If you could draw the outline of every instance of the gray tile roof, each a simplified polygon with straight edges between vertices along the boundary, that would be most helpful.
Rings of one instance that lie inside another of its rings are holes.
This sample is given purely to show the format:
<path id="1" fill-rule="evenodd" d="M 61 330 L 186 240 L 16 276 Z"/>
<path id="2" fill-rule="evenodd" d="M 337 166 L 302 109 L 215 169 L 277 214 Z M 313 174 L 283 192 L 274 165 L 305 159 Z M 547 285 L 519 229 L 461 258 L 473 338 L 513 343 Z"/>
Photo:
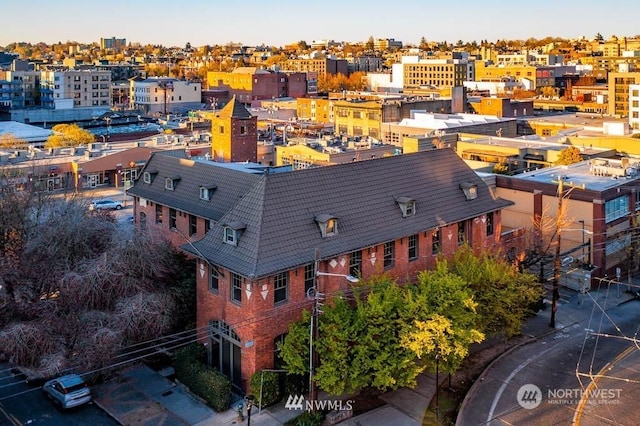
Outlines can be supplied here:
<path id="1" fill-rule="evenodd" d="M 501 209 L 513 203 L 495 197 L 488 187 L 452 150 L 443 149 L 280 174 L 265 174 L 204 238 L 194 243 L 200 253 L 204 254 L 210 262 L 251 278 L 261 277 L 312 262 L 316 247 L 323 259 L 368 247 Z M 338 234 L 323 239 L 315 218 L 324 213 L 338 218 Z M 242 230 L 236 246 L 223 243 L 223 226 L 232 222 L 241 222 L 247 226 Z M 408 197 L 415 200 L 416 215 L 404 218 L 396 200 L 400 197 Z M 477 185 L 478 197 L 468 202 L 459 184 L 466 182 Z"/>
<path id="2" fill-rule="evenodd" d="M 226 167 L 220 167 L 216 163 L 208 161 L 191 160 L 174 152 L 167 153 L 159 152 L 151 156 L 132 188 L 128 190 L 128 194 L 139 197 L 205 218 L 217 221 L 234 206 L 261 178 L 261 174 L 252 173 Z M 210 201 L 199 199 L 201 186 L 213 189 Z M 173 191 L 165 189 L 165 178 L 169 177 L 174 178 L 180 176 L 179 180 L 175 182 L 175 187 Z M 157 172 L 150 185 L 143 182 L 143 176 L 144 171 Z"/>

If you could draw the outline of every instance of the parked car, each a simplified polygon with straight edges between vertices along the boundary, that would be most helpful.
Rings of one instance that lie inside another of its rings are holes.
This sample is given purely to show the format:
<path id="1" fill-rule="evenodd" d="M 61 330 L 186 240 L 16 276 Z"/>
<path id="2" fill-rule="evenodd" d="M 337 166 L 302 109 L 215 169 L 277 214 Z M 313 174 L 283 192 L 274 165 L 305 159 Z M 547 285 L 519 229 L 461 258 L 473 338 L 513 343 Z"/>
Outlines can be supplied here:
<path id="1" fill-rule="evenodd" d="M 121 202 L 110 199 L 103 199 L 101 200 L 97 200 L 92 202 L 89 206 L 89 210 L 103 210 L 112 209 L 119 210 L 123 207 Z"/>
<path id="2" fill-rule="evenodd" d="M 56 405 L 63 409 L 74 407 L 87 403 L 91 400 L 91 392 L 86 382 L 78 374 L 70 374 L 47 381 L 43 386 L 43 391 L 47 397 L 53 401 Z"/>

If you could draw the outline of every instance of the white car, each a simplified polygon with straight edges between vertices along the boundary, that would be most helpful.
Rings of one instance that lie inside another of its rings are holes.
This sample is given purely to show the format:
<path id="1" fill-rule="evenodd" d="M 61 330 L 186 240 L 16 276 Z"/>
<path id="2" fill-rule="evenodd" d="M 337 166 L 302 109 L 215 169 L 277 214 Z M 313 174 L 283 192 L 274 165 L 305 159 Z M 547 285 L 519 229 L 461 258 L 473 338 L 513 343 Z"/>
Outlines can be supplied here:
<path id="1" fill-rule="evenodd" d="M 70 374 L 47 381 L 43 386 L 43 391 L 47 397 L 53 401 L 53 403 L 63 409 L 72 408 L 87 403 L 91 400 L 91 392 L 86 382 L 78 374 Z"/>
<path id="2" fill-rule="evenodd" d="M 89 210 L 105 210 L 112 209 L 119 210 L 123 208 L 122 203 L 111 199 L 103 199 L 101 200 L 97 200 L 92 202 L 89 206 Z"/>

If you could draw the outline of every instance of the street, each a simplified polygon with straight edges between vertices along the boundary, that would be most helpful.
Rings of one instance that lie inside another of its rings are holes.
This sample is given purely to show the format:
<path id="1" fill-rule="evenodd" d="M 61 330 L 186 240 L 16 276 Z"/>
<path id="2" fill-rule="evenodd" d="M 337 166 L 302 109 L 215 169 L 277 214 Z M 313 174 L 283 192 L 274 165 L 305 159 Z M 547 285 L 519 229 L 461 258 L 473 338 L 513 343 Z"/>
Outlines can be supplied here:
<path id="1" fill-rule="evenodd" d="M 23 376 L 12 374 L 6 363 L 0 363 L 0 426 L 9 425 L 13 426 L 22 425 L 67 425 L 71 426 L 98 425 L 117 425 L 114 420 L 92 403 L 66 411 L 62 411 L 56 408 L 51 401 L 44 396 L 40 386 L 25 384 Z"/>
<path id="2" fill-rule="evenodd" d="M 633 300 L 609 309 L 604 314 L 597 308 L 584 320 L 517 348 L 511 353 L 499 359 L 485 371 L 467 397 L 466 406 L 458 420 L 458 425 L 502 425 L 506 424 L 557 425 L 573 424 L 574 418 L 581 424 L 599 424 L 611 422 L 618 424 L 636 424 L 637 384 L 640 376 L 631 359 L 638 360 L 639 351 L 631 339 L 621 337 L 632 337 L 637 333 L 640 302 Z M 596 386 L 590 384 L 599 373 L 603 375 Z"/>

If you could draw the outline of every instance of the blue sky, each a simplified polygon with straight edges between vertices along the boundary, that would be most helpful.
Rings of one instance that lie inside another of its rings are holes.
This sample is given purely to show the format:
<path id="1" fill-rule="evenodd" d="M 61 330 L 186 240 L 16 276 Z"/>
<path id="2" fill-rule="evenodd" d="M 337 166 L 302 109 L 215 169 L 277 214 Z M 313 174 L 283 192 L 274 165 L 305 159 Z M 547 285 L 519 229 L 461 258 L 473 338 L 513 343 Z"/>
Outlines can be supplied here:
<path id="1" fill-rule="evenodd" d="M 323 0 L 275 0 L 192 0 L 188 1 L 102 0 L 64 0 L 57 2 L 38 0 L 7 1 L 2 7 L 2 24 L 0 28 L 0 46 L 17 41 L 54 43 L 59 41 L 98 42 L 101 37 L 127 38 L 127 42 L 161 44 L 168 46 L 184 46 L 188 41 L 194 46 L 241 42 L 248 45 L 282 45 L 303 40 L 329 39 L 354 42 L 365 41 L 371 36 L 375 38 L 392 38 L 408 43 L 418 43 L 423 36 L 429 40 L 454 42 L 458 41 L 540 38 L 547 36 L 570 38 L 585 36 L 592 39 L 599 32 L 606 38 L 614 34 L 620 37 L 640 34 L 640 0 L 593 1 L 559 0 L 512 1 L 498 0 L 395 0 Z"/>

